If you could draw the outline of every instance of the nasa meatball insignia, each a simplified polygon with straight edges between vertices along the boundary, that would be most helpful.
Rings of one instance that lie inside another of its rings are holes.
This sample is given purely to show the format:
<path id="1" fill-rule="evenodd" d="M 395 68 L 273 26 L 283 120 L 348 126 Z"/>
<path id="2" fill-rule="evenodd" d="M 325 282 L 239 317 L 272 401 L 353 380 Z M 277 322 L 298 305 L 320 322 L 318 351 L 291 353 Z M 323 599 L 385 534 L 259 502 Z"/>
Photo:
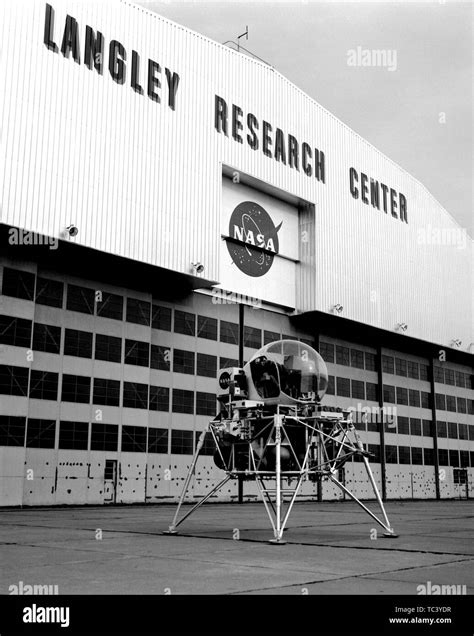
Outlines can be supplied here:
<path id="1" fill-rule="evenodd" d="M 260 277 L 267 273 L 273 264 L 274 256 L 278 254 L 279 248 L 278 232 L 282 224 L 275 226 L 270 216 L 262 206 L 254 202 L 246 201 L 239 204 L 232 213 L 229 224 L 229 234 L 227 238 L 227 247 L 233 262 L 244 274 L 254 277 Z"/>

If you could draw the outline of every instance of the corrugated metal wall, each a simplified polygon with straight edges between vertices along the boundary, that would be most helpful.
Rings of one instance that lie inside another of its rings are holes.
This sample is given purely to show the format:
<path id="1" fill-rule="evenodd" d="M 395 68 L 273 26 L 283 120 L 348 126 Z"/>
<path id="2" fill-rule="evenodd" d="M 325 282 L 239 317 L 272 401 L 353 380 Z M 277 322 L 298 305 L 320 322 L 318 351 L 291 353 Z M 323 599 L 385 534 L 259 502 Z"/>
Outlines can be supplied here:
<path id="1" fill-rule="evenodd" d="M 464 349 L 472 340 L 472 240 L 463 250 L 454 245 L 421 244 L 419 230 L 458 228 L 454 221 L 422 186 L 273 69 L 127 2 L 52 2 L 55 11 L 54 40 L 60 45 L 67 12 L 79 23 L 81 64 L 48 50 L 43 42 L 45 2 L 17 0 L 1 4 L 1 118 L 3 126 L 1 192 L 1 221 L 55 236 L 71 222 L 79 227 L 79 244 L 187 273 L 195 260 L 205 263 L 205 278 L 219 280 L 221 174 L 222 162 L 315 205 L 315 282 L 301 285 L 297 309 L 329 311 L 337 302 L 344 306 L 344 317 L 392 330 L 405 321 L 409 335 L 449 345 L 454 338 L 462 339 Z M 326 185 L 274 160 L 214 130 L 214 99 L 216 94 L 256 116 L 289 134 L 324 151 L 326 159 Z M 351 166 L 403 193 L 408 200 L 408 225 L 351 197 L 348 174 Z M 162 97 L 160 105 L 130 88 L 131 49 L 140 54 L 142 86 L 148 57 L 161 65 Z M 83 64 L 85 25 L 102 32 L 106 43 L 103 76 Z M 114 83 L 108 71 L 108 45 L 111 39 L 120 40 L 127 52 L 127 79 L 123 86 Z M 180 75 L 175 112 L 168 108 L 165 66 Z M 263 276 L 261 297 L 265 300 L 265 281 Z"/>

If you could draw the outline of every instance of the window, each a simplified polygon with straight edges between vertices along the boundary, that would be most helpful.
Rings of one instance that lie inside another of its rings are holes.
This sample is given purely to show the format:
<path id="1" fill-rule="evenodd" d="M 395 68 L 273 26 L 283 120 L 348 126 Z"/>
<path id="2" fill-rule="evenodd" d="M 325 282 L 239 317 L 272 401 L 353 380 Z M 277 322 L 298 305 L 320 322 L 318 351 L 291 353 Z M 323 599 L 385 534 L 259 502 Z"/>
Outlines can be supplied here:
<path id="1" fill-rule="evenodd" d="M 455 383 L 455 374 L 454 370 L 446 368 L 445 371 L 445 383 L 448 385 L 454 385 Z"/>
<path id="2" fill-rule="evenodd" d="M 93 315 L 94 313 L 94 303 L 95 293 L 93 289 L 81 287 L 69 284 L 68 284 L 66 308 L 70 310 Z"/>
<path id="3" fill-rule="evenodd" d="M 420 363 L 419 367 L 420 375 L 420 380 L 427 381 L 429 381 L 429 366 L 425 364 Z"/>
<path id="4" fill-rule="evenodd" d="M 399 446 L 399 464 L 410 464 L 411 462 L 411 458 L 410 447 L 406 446 Z"/>
<path id="5" fill-rule="evenodd" d="M 350 397 L 350 379 L 337 377 L 336 381 L 337 387 L 337 395 L 343 397 Z"/>
<path id="6" fill-rule="evenodd" d="M 467 440 L 469 439 L 468 432 L 468 425 L 464 423 L 460 423 L 458 424 L 459 434 L 459 439 L 463 440 Z"/>
<path id="7" fill-rule="evenodd" d="M 466 388 L 473 390 L 474 390 L 474 374 L 465 374 L 465 384 Z"/>
<path id="8" fill-rule="evenodd" d="M 419 379 L 419 366 L 417 362 L 409 361 L 407 361 L 407 373 L 409 378 L 418 379 Z"/>
<path id="9" fill-rule="evenodd" d="M 466 398 L 458 397 L 457 398 L 457 412 L 459 413 L 463 413 L 463 414 L 467 413 L 467 402 Z"/>
<path id="10" fill-rule="evenodd" d="M 85 422 L 61 421 L 59 429 L 59 442 L 58 449 L 87 450 L 88 446 L 88 435 L 89 423 Z"/>
<path id="11" fill-rule="evenodd" d="M 261 347 L 261 343 L 262 333 L 260 329 L 248 326 L 244 326 L 244 346 L 251 348 L 258 349 Z"/>
<path id="12" fill-rule="evenodd" d="M 336 345 L 336 363 L 342 365 L 349 366 L 350 362 L 348 361 L 350 360 L 349 353 L 349 348 L 344 346 Z"/>
<path id="13" fill-rule="evenodd" d="M 65 328 L 64 350 L 64 354 L 79 357 L 88 358 L 92 358 L 92 333 L 76 330 Z"/>
<path id="14" fill-rule="evenodd" d="M 467 402 L 468 414 L 474 414 L 474 399 L 467 399 Z"/>
<path id="15" fill-rule="evenodd" d="M 59 354 L 60 353 L 61 335 L 61 328 L 55 326 L 38 323 L 35 323 L 33 333 L 33 350 Z"/>
<path id="16" fill-rule="evenodd" d="M 396 375 L 407 377 L 407 361 L 399 358 L 395 358 L 395 365 Z"/>
<path id="17" fill-rule="evenodd" d="M 215 356 L 202 353 L 197 353 L 196 374 L 202 376 L 216 378 L 217 372 L 217 357 Z"/>
<path id="18" fill-rule="evenodd" d="M 177 333 L 193 336 L 195 336 L 195 314 L 187 312 L 175 310 L 174 330 L 176 334 Z"/>
<path id="19" fill-rule="evenodd" d="M 442 367 L 435 365 L 434 368 L 434 381 L 440 383 L 444 383 L 444 370 Z"/>
<path id="20" fill-rule="evenodd" d="M 264 330 L 263 334 L 264 344 L 265 345 L 280 340 L 280 334 L 277 332 L 270 331 Z"/>
<path id="21" fill-rule="evenodd" d="M 453 467 L 459 467 L 460 463 L 459 458 L 459 451 L 457 450 L 449 450 L 449 465 Z"/>
<path id="22" fill-rule="evenodd" d="M 382 355 L 382 372 L 390 374 L 394 374 L 394 358 L 390 356 Z"/>
<path id="23" fill-rule="evenodd" d="M 2 291 L 3 295 L 10 296 L 27 300 L 34 300 L 35 275 L 31 273 L 5 267 L 3 271 L 3 280 Z"/>
<path id="24" fill-rule="evenodd" d="M 411 450 L 411 463 L 414 465 L 422 465 L 423 463 L 423 449 L 419 447 L 412 447 Z"/>
<path id="25" fill-rule="evenodd" d="M 352 396 L 353 398 L 365 400 L 365 396 L 364 383 L 363 381 L 355 380 L 351 380 L 352 392 Z"/>
<path id="26" fill-rule="evenodd" d="M 32 321 L 0 314 L 0 344 L 4 344 L 21 347 L 29 348 L 31 345 L 31 337 Z"/>
<path id="27" fill-rule="evenodd" d="M 148 453 L 168 454 L 168 429 L 158 428 L 148 428 Z"/>
<path id="28" fill-rule="evenodd" d="M 198 330 L 197 337 L 213 340 L 217 340 L 217 319 L 198 315 Z"/>
<path id="29" fill-rule="evenodd" d="M 174 349 L 173 364 L 173 371 L 181 373 L 189 374 L 193 375 L 195 371 L 195 356 L 194 352 L 187 351 L 178 349 Z"/>
<path id="30" fill-rule="evenodd" d="M 93 403 L 96 404 L 112 406 L 120 406 L 120 380 L 115 380 L 98 378 L 94 378 L 93 393 Z"/>
<path id="31" fill-rule="evenodd" d="M 193 431 L 187 430 L 171 430 L 171 454 L 193 454 L 194 450 L 193 439 L 194 439 L 194 435 Z"/>
<path id="32" fill-rule="evenodd" d="M 216 402 L 216 395 L 212 393 L 202 392 L 197 391 L 196 396 L 196 415 L 208 415 L 214 417 L 216 414 L 217 409 Z"/>
<path id="33" fill-rule="evenodd" d="M 152 328 L 167 331 L 171 331 L 172 317 L 172 312 L 171 308 L 157 305 L 152 305 Z"/>
<path id="34" fill-rule="evenodd" d="M 219 368 L 221 369 L 231 367 L 239 367 L 239 362 L 237 359 L 221 357 L 220 359 L 219 357 Z"/>
<path id="35" fill-rule="evenodd" d="M 433 433 L 432 426 L 432 421 L 430 420 L 422 420 L 422 426 L 423 436 L 430 437 L 432 437 Z"/>
<path id="36" fill-rule="evenodd" d="M 35 370 L 31 370 L 29 397 L 32 398 L 44 400 L 57 400 L 58 388 L 58 373 Z"/>
<path id="37" fill-rule="evenodd" d="M 123 397 L 123 407 L 144 409 L 148 409 L 148 386 L 147 384 L 132 382 L 124 382 Z"/>
<path id="38" fill-rule="evenodd" d="M 460 453 L 460 466 L 463 467 L 469 467 L 469 453 L 470 452 L 461 450 Z"/>
<path id="39" fill-rule="evenodd" d="M 328 379 L 328 384 L 326 394 L 329 395 L 335 395 L 335 376 L 329 374 Z"/>
<path id="40" fill-rule="evenodd" d="M 458 439 L 458 430 L 457 423 L 455 422 L 448 422 L 448 438 L 453 439 Z"/>
<path id="41" fill-rule="evenodd" d="M 97 315 L 102 317 L 123 321 L 123 297 L 112 293 L 101 291 L 101 297 L 96 303 L 97 311 Z"/>
<path id="42" fill-rule="evenodd" d="M 239 329 L 238 324 L 234 323 L 228 322 L 221 320 L 220 323 L 220 341 L 231 344 L 238 344 L 239 334 Z"/>
<path id="43" fill-rule="evenodd" d="M 151 304 L 148 302 L 132 298 L 127 298 L 126 311 L 126 318 L 127 322 L 149 326 L 150 324 L 150 318 Z"/>
<path id="44" fill-rule="evenodd" d="M 151 385 L 149 388 L 149 410 L 154 411 L 169 412 L 169 388 L 165 387 L 155 386 Z"/>
<path id="45" fill-rule="evenodd" d="M 121 448 L 122 452 L 146 452 L 147 430 L 145 426 L 138 426 L 122 425 L 122 443 Z"/>
<path id="46" fill-rule="evenodd" d="M 96 334 L 95 349 L 95 359 L 120 363 L 122 356 L 122 342 L 121 338 L 102 334 Z"/>
<path id="47" fill-rule="evenodd" d="M 376 359 L 376 355 L 372 353 L 368 352 L 365 352 L 365 369 L 369 371 L 376 371 L 377 369 Z"/>
<path id="48" fill-rule="evenodd" d="M 26 419 L 25 417 L 11 416 L 0 416 L 0 446 L 16 446 L 23 447 L 25 442 Z"/>
<path id="49" fill-rule="evenodd" d="M 35 448 L 54 448 L 55 444 L 56 422 L 55 420 L 38 419 L 32 419 L 28 418 L 27 425 L 26 447 Z"/>
<path id="50" fill-rule="evenodd" d="M 147 342 L 125 339 L 125 364 L 149 367 L 150 346 Z"/>
<path id="51" fill-rule="evenodd" d="M 436 408 L 438 410 L 446 410 L 445 397 L 445 395 L 439 394 L 435 394 L 435 398 Z"/>
<path id="52" fill-rule="evenodd" d="M 216 449 L 216 445 L 212 436 L 211 432 L 206 432 L 203 445 L 201 449 L 200 454 L 210 456 L 214 455 Z M 200 434 L 196 433 L 196 437 L 195 442 L 197 448 L 197 446 L 200 438 Z"/>
<path id="53" fill-rule="evenodd" d="M 335 359 L 335 348 L 334 344 L 324 342 L 320 342 L 319 349 L 319 353 L 326 363 L 334 363 Z"/>
<path id="54" fill-rule="evenodd" d="M 378 432 L 380 429 L 380 425 L 378 416 L 374 413 L 366 413 L 367 425 L 367 430 L 373 432 Z M 392 428 L 388 429 L 388 422 L 385 427 L 388 432 L 397 432 Z M 383 420 L 383 415 L 382 418 Z"/>
<path id="55" fill-rule="evenodd" d="M 395 387 L 390 385 L 383 385 L 383 398 L 384 402 L 395 404 Z"/>
<path id="56" fill-rule="evenodd" d="M 118 426 L 113 424 L 92 423 L 91 438 L 91 451 L 117 451 L 118 445 Z"/>
<path id="57" fill-rule="evenodd" d="M 450 395 L 446 395 L 446 410 L 452 412 L 456 412 L 456 399 L 455 397 Z"/>
<path id="58" fill-rule="evenodd" d="M 401 387 L 397 386 L 396 388 L 397 404 L 404 405 L 408 405 L 408 392 L 406 388 Z"/>
<path id="59" fill-rule="evenodd" d="M 398 429 L 398 433 L 400 434 L 404 434 L 408 435 L 410 433 L 409 426 L 409 421 L 408 417 L 402 416 L 398 416 L 397 419 Z"/>
<path id="60" fill-rule="evenodd" d="M 356 368 L 363 369 L 364 367 L 364 352 L 356 349 L 351 349 L 351 366 Z"/>
<path id="61" fill-rule="evenodd" d="M 415 407 L 420 407 L 421 402 L 420 401 L 420 394 L 419 390 L 409 389 L 409 405 Z"/>
<path id="62" fill-rule="evenodd" d="M 396 464 L 398 463 L 398 459 L 397 446 L 390 445 L 386 445 L 385 448 L 386 463 L 392 463 Z"/>
<path id="63" fill-rule="evenodd" d="M 455 375 L 456 386 L 464 388 L 466 387 L 465 376 L 466 375 L 462 372 L 457 371 L 456 370 Z"/>
<path id="64" fill-rule="evenodd" d="M 194 392 L 192 391 L 180 389 L 173 389 L 172 410 L 175 413 L 183 413 L 194 414 Z"/>
<path id="65" fill-rule="evenodd" d="M 0 365 L 0 394 L 23 396 L 27 397 L 28 389 L 28 380 L 29 368 L 6 365 Z"/>
<path id="66" fill-rule="evenodd" d="M 62 282 L 39 277 L 38 276 L 36 286 L 36 303 L 43 305 L 62 308 L 63 304 L 63 296 L 64 286 Z"/>
<path id="67" fill-rule="evenodd" d="M 380 463 L 380 446 L 376 444 L 368 444 L 368 449 L 367 447 L 368 452 L 373 454 L 373 457 L 370 458 L 370 462 L 373 463 Z"/>
<path id="68" fill-rule="evenodd" d="M 411 435 L 421 436 L 422 434 L 421 419 L 417 418 L 410 418 L 410 429 Z"/>
<path id="69" fill-rule="evenodd" d="M 474 439 L 474 425 L 470 425 L 468 428 L 469 438 L 470 441 L 473 441 Z M 473 466 L 474 468 L 474 463 Z"/>
<path id="70" fill-rule="evenodd" d="M 374 383 L 367 382 L 366 385 L 366 398 L 369 402 L 370 401 L 378 402 L 378 385 Z"/>
<path id="71" fill-rule="evenodd" d="M 423 450 L 424 460 L 424 464 L 429 466 L 433 466 L 434 464 L 434 450 L 429 448 L 424 448 Z"/>
<path id="72" fill-rule="evenodd" d="M 436 425 L 437 435 L 439 437 L 443 438 L 447 438 L 447 426 L 446 422 L 442 421 L 437 421 Z"/>
<path id="73" fill-rule="evenodd" d="M 422 408 L 431 409 L 432 405 L 431 398 L 431 394 L 427 392 L 421 391 L 421 406 Z"/>
<path id="74" fill-rule="evenodd" d="M 150 364 L 151 368 L 157 369 L 159 370 L 170 371 L 171 363 L 171 359 L 172 351 L 170 347 L 159 345 L 151 345 L 151 357 Z"/>
<path id="75" fill-rule="evenodd" d="M 91 380 L 90 377 L 74 375 L 63 374 L 62 385 L 62 401 L 81 403 L 89 403 L 90 399 L 90 384 Z"/>
<path id="76" fill-rule="evenodd" d="M 439 465 L 446 466 L 450 465 L 449 464 L 448 455 L 448 451 L 445 449 L 438 449 L 438 455 Z"/>

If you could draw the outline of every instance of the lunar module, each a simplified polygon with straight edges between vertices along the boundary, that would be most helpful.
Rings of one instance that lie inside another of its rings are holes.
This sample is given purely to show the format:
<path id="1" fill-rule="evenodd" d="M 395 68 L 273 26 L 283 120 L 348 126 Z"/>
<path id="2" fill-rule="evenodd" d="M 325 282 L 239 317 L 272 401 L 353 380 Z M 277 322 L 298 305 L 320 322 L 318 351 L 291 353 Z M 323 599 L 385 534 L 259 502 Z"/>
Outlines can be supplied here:
<path id="1" fill-rule="evenodd" d="M 285 543 L 283 536 L 294 503 L 305 480 L 330 480 L 352 499 L 384 529 L 384 536 L 397 537 L 389 521 L 369 463 L 370 453 L 364 449 L 348 409 L 321 406 L 321 401 L 327 389 L 328 375 L 324 360 L 313 348 L 299 341 L 283 340 L 268 344 L 259 350 L 243 368 L 228 368 L 219 370 L 217 397 L 221 410 L 201 434 L 183 488 L 173 520 L 166 534 L 175 534 L 178 526 L 231 479 L 255 480 L 275 535 L 269 542 L 277 544 Z M 210 435 L 215 446 L 214 463 L 225 472 L 225 477 L 180 517 L 181 508 L 186 496 L 206 435 Z M 340 470 L 353 456 L 363 462 L 380 510 L 381 518 L 360 501 L 339 478 Z"/>

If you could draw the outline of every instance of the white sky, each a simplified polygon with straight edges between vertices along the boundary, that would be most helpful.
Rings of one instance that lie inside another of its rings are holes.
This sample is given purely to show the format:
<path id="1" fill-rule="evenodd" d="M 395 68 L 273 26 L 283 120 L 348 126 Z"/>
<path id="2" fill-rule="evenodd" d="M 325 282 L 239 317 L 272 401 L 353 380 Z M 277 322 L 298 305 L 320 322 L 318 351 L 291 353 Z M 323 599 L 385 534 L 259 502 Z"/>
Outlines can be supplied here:
<path id="1" fill-rule="evenodd" d="M 249 27 L 249 38 L 239 40 L 244 46 L 269 63 L 304 91 L 423 183 L 456 220 L 473 236 L 473 164 L 472 160 L 473 74 L 473 2 L 448 0 L 385 2 L 320 2 L 315 0 L 283 2 L 261 1 L 251 2 L 164 0 L 136 0 L 138 4 L 220 42 L 234 40 Z M 397 66 L 394 72 L 381 67 L 356 67 L 348 65 L 348 50 L 358 48 L 396 50 Z M 439 123 L 440 113 L 445 113 L 446 123 Z"/>

